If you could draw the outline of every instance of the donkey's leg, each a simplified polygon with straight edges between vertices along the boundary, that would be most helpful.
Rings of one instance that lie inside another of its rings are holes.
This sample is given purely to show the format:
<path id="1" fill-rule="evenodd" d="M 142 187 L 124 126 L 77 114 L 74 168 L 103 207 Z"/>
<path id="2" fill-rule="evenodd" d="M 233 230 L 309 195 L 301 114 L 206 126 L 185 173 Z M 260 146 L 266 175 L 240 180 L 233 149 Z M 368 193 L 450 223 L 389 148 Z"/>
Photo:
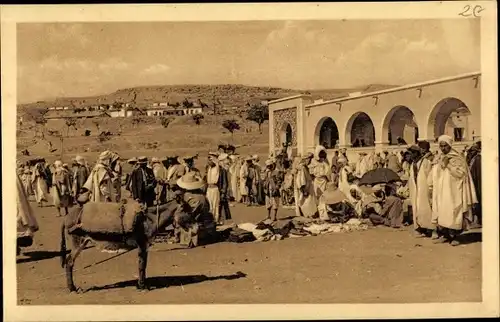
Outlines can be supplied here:
<path id="1" fill-rule="evenodd" d="M 74 236 L 71 236 L 72 244 L 72 249 L 71 254 L 67 257 L 65 266 L 66 270 L 66 274 L 67 286 L 70 292 L 75 292 L 80 290 L 74 285 L 73 273 L 73 269 L 76 259 L 80 254 L 81 252 L 86 246 L 90 239 L 86 238 L 82 240 L 82 238 Z"/>
<path id="2" fill-rule="evenodd" d="M 138 249 L 138 264 L 139 274 L 137 288 L 141 290 L 147 289 L 146 280 L 146 272 L 148 256 L 148 245 L 147 241 L 142 241 L 138 243 L 139 248 Z"/>

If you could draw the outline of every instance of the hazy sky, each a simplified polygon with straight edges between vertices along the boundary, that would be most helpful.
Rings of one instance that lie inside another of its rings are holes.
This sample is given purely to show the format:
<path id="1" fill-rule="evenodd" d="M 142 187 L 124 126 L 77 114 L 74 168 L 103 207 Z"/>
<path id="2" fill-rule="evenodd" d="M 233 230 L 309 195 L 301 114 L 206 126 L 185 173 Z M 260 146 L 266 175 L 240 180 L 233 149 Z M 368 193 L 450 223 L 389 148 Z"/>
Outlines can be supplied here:
<path id="1" fill-rule="evenodd" d="M 80 23 L 70 24 L 19 24 L 17 33 L 18 65 L 18 101 L 23 103 L 61 96 L 83 96 L 108 93 L 121 88 L 145 85 L 182 84 L 242 84 L 304 89 L 343 88 L 376 83 L 401 85 L 480 70 L 480 44 L 479 23 L 478 19 L 455 19 L 457 20 L 325 21 L 207 22 Z"/>

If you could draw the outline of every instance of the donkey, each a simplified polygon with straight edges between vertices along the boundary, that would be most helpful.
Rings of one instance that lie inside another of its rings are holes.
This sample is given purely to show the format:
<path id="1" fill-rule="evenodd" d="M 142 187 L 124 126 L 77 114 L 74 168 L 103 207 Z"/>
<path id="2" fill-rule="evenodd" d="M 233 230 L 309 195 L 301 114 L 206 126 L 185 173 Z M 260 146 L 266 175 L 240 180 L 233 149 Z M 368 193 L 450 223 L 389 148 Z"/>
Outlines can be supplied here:
<path id="1" fill-rule="evenodd" d="M 148 253 L 148 249 L 155 236 L 166 227 L 174 222 L 174 216 L 181 215 L 186 213 L 186 205 L 177 199 L 173 199 L 165 204 L 145 209 L 135 215 L 132 232 L 123 234 L 98 232 L 89 232 L 79 225 L 80 221 L 80 215 L 85 204 L 72 208 L 69 213 L 64 219 L 61 228 L 61 242 L 60 247 L 61 265 L 66 271 L 66 278 L 67 286 L 70 292 L 79 292 L 82 290 L 76 287 L 73 280 L 73 270 L 76 259 L 79 255 L 86 247 L 89 242 L 93 241 L 110 243 L 117 246 L 122 249 L 130 249 L 138 248 L 138 267 L 139 273 L 137 287 L 138 290 L 147 290 L 146 279 L 146 272 Z M 66 234 L 69 235 L 72 245 L 70 254 L 66 255 Z"/>

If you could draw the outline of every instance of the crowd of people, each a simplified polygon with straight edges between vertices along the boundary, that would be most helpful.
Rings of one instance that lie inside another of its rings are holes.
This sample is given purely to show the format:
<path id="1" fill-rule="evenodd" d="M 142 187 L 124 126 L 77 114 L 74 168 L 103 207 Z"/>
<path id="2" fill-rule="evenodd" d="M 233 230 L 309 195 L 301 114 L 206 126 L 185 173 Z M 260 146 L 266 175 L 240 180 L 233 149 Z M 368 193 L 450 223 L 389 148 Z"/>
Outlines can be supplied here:
<path id="1" fill-rule="evenodd" d="M 439 148 L 432 153 L 429 142 L 424 141 L 398 152 L 360 153 L 356 163 L 350 163 L 345 149 L 335 151 L 330 160 L 324 146 L 317 146 L 314 153 L 292 157 L 287 147 L 275 155 L 271 154 L 262 167 L 258 156 L 240 156 L 234 150 L 226 152 L 222 146 L 217 152 L 209 152 L 206 168 L 201 172 L 195 165 L 198 155 L 191 156 L 159 158 L 138 157 L 127 160 L 132 170 L 124 174 L 122 161 L 118 153 L 110 151 L 102 152 L 92 167 L 83 157 L 77 156 L 70 166 L 58 160 L 50 167 L 42 157 L 19 165 L 19 177 L 26 197 L 33 196 L 40 208 L 51 199 L 58 212 L 58 216 L 66 216 L 69 207 L 80 200 L 95 202 L 122 202 L 122 187 L 129 192 L 131 198 L 148 207 L 163 204 L 174 198 L 182 198 L 191 206 L 193 216 L 210 215 L 218 226 L 231 218 L 231 203 L 241 203 L 247 206 L 266 206 L 268 219 L 276 221 L 280 207 L 294 208 L 296 215 L 328 221 L 344 221 L 353 217 L 364 219 L 375 225 L 384 225 L 396 228 L 413 223 L 417 237 L 429 237 L 439 242 L 449 242 L 453 245 L 459 245 L 456 237 L 471 223 L 481 224 L 481 142 L 477 141 L 473 146 L 462 152 L 455 151 L 450 136 L 442 135 L 438 140 Z M 389 169 L 398 175 L 398 181 L 369 186 L 359 184 L 367 172 L 380 168 Z"/>

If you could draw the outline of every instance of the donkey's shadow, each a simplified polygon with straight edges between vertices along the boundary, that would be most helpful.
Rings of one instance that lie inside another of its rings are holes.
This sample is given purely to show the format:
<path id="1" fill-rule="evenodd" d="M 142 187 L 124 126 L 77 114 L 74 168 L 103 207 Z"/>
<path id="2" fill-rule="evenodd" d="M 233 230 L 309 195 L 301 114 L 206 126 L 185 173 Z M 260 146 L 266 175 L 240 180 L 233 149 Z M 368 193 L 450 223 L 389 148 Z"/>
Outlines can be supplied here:
<path id="1" fill-rule="evenodd" d="M 237 273 L 229 275 L 210 276 L 202 275 L 169 276 L 162 276 L 148 277 L 146 281 L 149 290 L 159 289 L 166 288 L 172 286 L 182 286 L 186 285 L 199 283 L 207 281 L 212 281 L 225 279 L 226 280 L 233 280 L 247 277 L 245 273 L 238 271 Z M 130 287 L 136 287 L 137 283 L 136 279 L 106 285 L 102 286 L 95 286 L 85 290 L 85 292 L 94 291 L 125 288 Z"/>

